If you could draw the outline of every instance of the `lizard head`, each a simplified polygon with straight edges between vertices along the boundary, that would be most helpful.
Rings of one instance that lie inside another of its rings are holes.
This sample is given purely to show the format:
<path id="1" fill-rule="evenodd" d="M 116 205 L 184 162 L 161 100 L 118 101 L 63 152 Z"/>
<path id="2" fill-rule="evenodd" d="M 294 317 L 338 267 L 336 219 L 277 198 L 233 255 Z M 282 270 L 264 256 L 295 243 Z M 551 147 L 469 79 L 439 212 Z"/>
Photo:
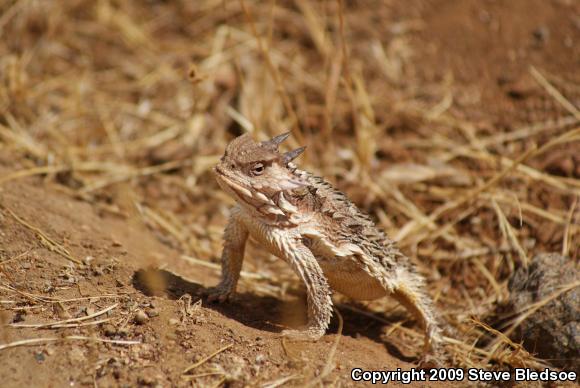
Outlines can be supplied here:
<path id="1" fill-rule="evenodd" d="M 279 152 L 278 147 L 291 133 L 285 133 L 263 142 L 255 142 L 249 134 L 245 134 L 233 140 L 227 147 L 219 163 L 214 169 L 218 183 L 223 190 L 237 201 L 240 205 L 257 211 L 265 216 L 286 216 L 296 211 L 296 207 L 284 197 L 284 192 L 308 185 L 292 172 L 296 169 L 289 163 L 303 152 L 305 147 L 284 153 Z"/>

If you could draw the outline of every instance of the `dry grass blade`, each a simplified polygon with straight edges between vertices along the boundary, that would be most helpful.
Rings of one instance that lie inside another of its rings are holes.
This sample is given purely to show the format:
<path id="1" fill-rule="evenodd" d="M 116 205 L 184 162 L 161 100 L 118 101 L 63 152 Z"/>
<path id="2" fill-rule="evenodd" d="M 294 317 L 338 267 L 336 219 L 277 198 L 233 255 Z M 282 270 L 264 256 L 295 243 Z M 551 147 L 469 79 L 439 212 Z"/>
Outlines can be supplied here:
<path id="1" fill-rule="evenodd" d="M 114 318 L 106 318 L 108 319 L 103 319 L 90 322 L 86 322 L 76 323 L 52 325 L 46 328 L 52 329 L 67 328 L 75 328 L 89 326 L 93 326 L 98 325 L 109 322 Z"/>
<path id="2" fill-rule="evenodd" d="M 212 353 L 186 368 L 181 374 L 185 374 L 193 370 L 202 365 L 217 355 L 230 348 L 234 346 L 233 342 L 219 349 Z"/>
<path id="3" fill-rule="evenodd" d="M 536 146 L 527 151 L 518 158 L 508 167 L 494 176 L 481 186 L 471 190 L 456 200 L 450 201 L 436 209 L 428 218 L 427 220 L 418 222 L 412 221 L 412 227 L 405 227 L 399 232 L 395 238 L 397 240 L 401 240 L 411 233 L 416 233 L 430 223 L 435 221 L 441 217 L 445 213 L 453 209 L 455 209 L 469 202 L 477 197 L 477 196 L 495 186 L 515 169 L 531 157 L 539 150 Z"/>
<path id="4" fill-rule="evenodd" d="M 263 388 L 276 388 L 281 386 L 285 384 L 290 381 L 300 379 L 301 377 L 302 376 L 295 374 L 293 374 L 288 376 L 282 377 L 273 381 L 266 383 L 261 386 Z"/>
<path id="5" fill-rule="evenodd" d="M 76 322 L 80 322 L 92 319 L 102 315 L 116 308 L 120 304 L 116 303 L 104 309 L 83 317 L 77 318 L 73 318 L 59 321 L 51 323 L 37 324 L 10 324 L 9 326 L 17 328 L 54 328 L 61 325 Z"/>
<path id="6" fill-rule="evenodd" d="M 507 336 L 503 333 L 493 328 L 485 323 L 475 319 L 471 319 L 471 322 L 481 327 L 486 331 L 495 335 L 496 337 L 497 345 L 491 347 L 491 349 L 488 355 L 488 361 L 494 358 L 498 357 L 499 344 L 506 344 L 518 352 L 528 353 L 520 345 L 515 343 Z"/>
<path id="7" fill-rule="evenodd" d="M 569 256 L 570 252 L 570 247 L 572 243 L 572 239 L 573 221 L 576 210 L 579 200 L 579 195 L 574 200 L 572 205 L 568 214 L 568 219 L 565 227 L 562 246 L 562 256 Z"/>
<path id="8" fill-rule="evenodd" d="M 580 120 L 580 111 L 553 86 L 534 66 L 530 66 L 530 73 L 542 87 L 544 87 L 549 94 L 578 120 Z"/>
<path id="9" fill-rule="evenodd" d="M 70 252 L 63 246 L 49 237 L 41 230 L 25 221 L 14 213 L 11 209 L 5 209 L 17 222 L 34 232 L 40 240 L 42 244 L 46 246 L 50 250 L 57 253 L 68 260 L 76 264 L 82 265 L 82 262 L 74 258 Z"/>
<path id="10" fill-rule="evenodd" d="M 140 344 L 140 341 L 120 340 L 113 340 L 100 338 L 96 337 L 76 336 L 67 336 L 63 337 L 50 337 L 38 338 L 15 341 L 10 343 L 4 344 L 0 344 L 0 351 L 3 350 L 23 346 L 28 346 L 42 344 L 52 342 L 71 340 L 74 341 L 86 341 L 107 343 L 119 345 L 127 345 Z"/>
<path id="11" fill-rule="evenodd" d="M 37 167 L 24 170 L 17 171 L 13 173 L 5 175 L 5 176 L 0 178 L 0 185 L 1 185 L 9 181 L 21 178 L 26 177 L 37 175 L 53 173 L 57 173 L 68 170 L 68 168 L 64 166 L 43 166 L 41 167 Z"/>
<path id="12" fill-rule="evenodd" d="M 191 164 L 191 160 L 179 160 L 175 161 L 172 161 L 158 165 L 150 166 L 132 171 L 126 172 L 110 178 L 104 178 L 86 186 L 80 191 L 83 194 L 89 193 L 96 190 L 102 189 L 108 186 L 126 181 L 134 178 L 154 175 L 160 173 L 177 169 Z"/>
<path id="13" fill-rule="evenodd" d="M 25 256 L 31 252 L 31 250 L 27 250 L 27 251 L 21 253 L 13 257 L 0 262 L 0 267 L 10 262 L 15 261 Z"/>
<path id="14" fill-rule="evenodd" d="M 482 261 L 478 259 L 475 259 L 474 262 L 475 264 L 479 270 L 489 282 L 492 286 L 498 301 L 504 300 L 503 295 L 502 289 L 501 287 L 496 280 L 495 276 L 488 271 L 490 270 L 487 269 Z"/>
<path id="15" fill-rule="evenodd" d="M 120 294 L 106 294 L 87 296 L 75 298 L 67 298 L 61 299 L 61 298 L 45 296 L 36 294 L 28 293 L 17 289 L 9 285 L 0 285 L 0 289 L 16 293 L 24 297 L 29 300 L 36 302 L 47 303 L 58 303 L 75 302 L 89 300 L 93 301 L 101 299 L 118 299 L 126 297 L 130 293 Z"/>
<path id="16" fill-rule="evenodd" d="M 517 251 L 523 266 L 526 267 L 528 266 L 529 260 L 526 253 L 519 242 L 517 237 L 513 228 L 507 219 L 504 213 L 500 207 L 497 203 L 495 199 L 492 199 L 492 205 L 495 210 L 499 220 L 500 228 L 504 234 L 507 240 L 514 246 L 516 251 Z"/>

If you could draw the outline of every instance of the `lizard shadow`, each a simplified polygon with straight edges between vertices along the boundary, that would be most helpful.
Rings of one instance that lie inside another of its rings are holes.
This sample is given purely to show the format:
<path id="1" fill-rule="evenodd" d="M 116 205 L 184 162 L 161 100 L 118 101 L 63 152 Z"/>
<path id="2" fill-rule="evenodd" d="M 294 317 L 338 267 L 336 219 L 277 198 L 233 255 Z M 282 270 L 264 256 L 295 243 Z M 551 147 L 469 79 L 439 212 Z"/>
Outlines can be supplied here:
<path id="1" fill-rule="evenodd" d="M 349 299 L 347 303 L 338 303 L 337 306 L 343 318 L 344 323 L 342 334 L 354 338 L 365 337 L 375 342 L 383 344 L 387 352 L 392 356 L 406 362 L 415 363 L 419 361 L 419 356 L 411 356 L 404 353 L 399 347 L 406 347 L 397 339 L 393 340 L 393 334 L 387 335 L 384 333 L 391 327 L 398 324 L 406 318 L 405 313 L 393 312 L 387 315 L 375 312 L 369 309 L 361 303 Z M 329 333 L 336 333 L 338 329 L 338 319 L 335 312 L 329 328 Z M 403 325 L 407 327 L 407 322 Z"/>
<path id="2" fill-rule="evenodd" d="M 252 293 L 238 292 L 233 300 L 225 304 L 208 303 L 205 295 L 208 289 L 200 284 L 184 278 L 164 269 L 149 269 L 136 270 L 132 279 L 133 287 L 147 296 L 158 296 L 173 300 L 177 300 L 186 295 L 202 299 L 204 307 L 209 308 L 248 327 L 274 333 L 278 333 L 287 328 L 297 327 L 306 323 L 306 301 L 304 290 L 296 289 L 291 289 L 286 292 L 291 296 L 290 301 L 271 296 Z M 384 329 L 399 322 L 403 319 L 403 314 L 391 314 L 387 315 L 374 313 L 360 303 L 350 301 L 347 305 L 339 303 L 339 308 L 344 320 L 342 335 L 357 338 L 362 336 L 379 343 L 383 344 L 387 352 L 392 356 L 406 362 L 416 362 L 417 358 L 403 354 L 396 344 L 384 336 Z M 338 329 L 338 317 L 334 314 L 329 327 L 328 333 L 336 333 Z M 372 316 L 379 318 L 373 320 Z M 356 309 L 349 308 L 350 305 Z"/>
<path id="3" fill-rule="evenodd" d="M 280 300 L 274 297 L 257 295 L 252 293 L 238 292 L 233 300 L 226 303 L 211 303 L 207 301 L 206 293 L 209 288 L 191 280 L 182 277 L 164 269 L 149 268 L 137 270 L 133 275 L 132 280 L 133 287 L 147 296 L 157 296 L 172 300 L 177 300 L 186 295 L 190 295 L 194 301 L 203 299 L 203 307 L 211 309 L 231 319 L 238 321 L 246 326 L 265 331 L 277 333 L 285 328 L 273 321 L 272 316 L 277 317 Z"/>

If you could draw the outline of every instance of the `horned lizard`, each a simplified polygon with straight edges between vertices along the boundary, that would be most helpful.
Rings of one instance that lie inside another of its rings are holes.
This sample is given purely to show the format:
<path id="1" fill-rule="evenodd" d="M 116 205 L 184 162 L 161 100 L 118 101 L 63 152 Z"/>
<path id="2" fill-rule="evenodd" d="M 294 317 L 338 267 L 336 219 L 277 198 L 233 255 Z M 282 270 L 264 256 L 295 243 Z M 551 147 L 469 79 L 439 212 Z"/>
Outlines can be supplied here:
<path id="1" fill-rule="evenodd" d="M 223 156 L 215 168 L 215 174 L 220 187 L 237 201 L 223 235 L 225 241 L 222 256 L 222 279 L 218 286 L 209 291 L 209 301 L 225 301 L 234 294 L 241 270 L 246 240 L 251 236 L 270 252 L 287 262 L 305 285 L 307 290 L 308 322 L 305 328 L 298 330 L 284 330 L 283 335 L 296 339 L 319 339 L 327 331 L 332 313 L 331 289 L 357 300 L 370 300 L 389 295 L 393 297 L 414 315 L 425 331 L 424 355 L 432 354 L 440 338 L 440 333 L 432 302 L 424 290 L 424 280 L 414 269 L 410 261 L 382 231 L 377 228 L 369 216 L 360 211 L 346 196 L 321 178 L 299 169 L 291 162 L 304 151 L 303 147 L 284 153 L 279 152 L 279 146 L 290 134 L 286 133 L 264 142 L 256 143 L 248 133 L 236 138 L 227 147 Z"/>

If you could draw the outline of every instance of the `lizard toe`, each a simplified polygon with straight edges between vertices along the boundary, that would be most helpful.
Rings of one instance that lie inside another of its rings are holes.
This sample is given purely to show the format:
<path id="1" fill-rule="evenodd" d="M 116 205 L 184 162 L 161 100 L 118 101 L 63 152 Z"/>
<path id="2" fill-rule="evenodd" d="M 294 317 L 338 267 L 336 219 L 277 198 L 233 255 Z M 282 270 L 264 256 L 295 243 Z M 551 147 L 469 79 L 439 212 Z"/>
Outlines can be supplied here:
<path id="1" fill-rule="evenodd" d="M 208 302 L 213 303 L 222 303 L 226 302 L 232 298 L 234 293 L 233 292 L 216 287 L 216 288 L 211 289 L 206 293 Z"/>

